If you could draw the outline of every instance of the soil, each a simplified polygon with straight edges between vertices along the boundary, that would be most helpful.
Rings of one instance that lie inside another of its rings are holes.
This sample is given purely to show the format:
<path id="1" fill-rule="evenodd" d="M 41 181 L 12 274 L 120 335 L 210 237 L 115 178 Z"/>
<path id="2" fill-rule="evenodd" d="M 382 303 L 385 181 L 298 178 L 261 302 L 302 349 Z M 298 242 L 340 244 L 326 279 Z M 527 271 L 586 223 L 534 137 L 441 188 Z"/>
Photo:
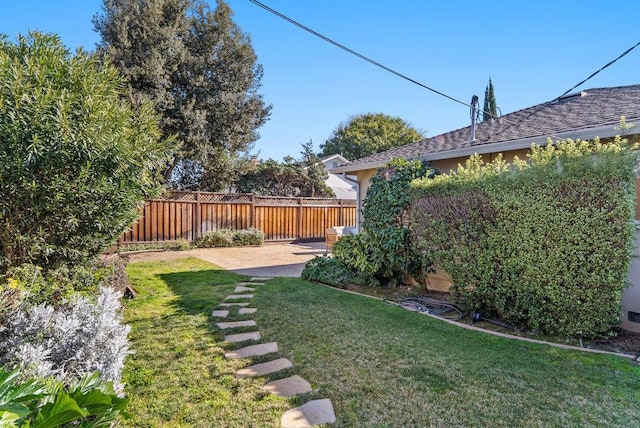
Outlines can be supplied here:
<path id="1" fill-rule="evenodd" d="M 582 345 L 587 348 L 596 349 L 631 355 L 635 356 L 637 360 L 640 355 L 640 333 L 631 332 L 620 328 L 613 329 L 613 336 L 592 340 L 583 340 Z M 345 289 L 363 294 L 372 295 L 381 298 L 395 301 L 400 297 L 421 295 L 444 301 L 449 301 L 449 294 L 444 292 L 418 290 L 411 287 L 365 287 L 353 285 L 347 285 Z M 502 332 L 515 335 L 520 335 L 532 338 L 577 346 L 581 346 L 578 340 L 569 341 L 557 338 L 539 337 L 535 335 L 525 334 L 520 334 L 509 329 L 494 324 L 489 322 L 472 322 L 471 318 L 468 314 L 466 317 L 459 321 L 466 324 L 471 324 L 484 329 Z"/>

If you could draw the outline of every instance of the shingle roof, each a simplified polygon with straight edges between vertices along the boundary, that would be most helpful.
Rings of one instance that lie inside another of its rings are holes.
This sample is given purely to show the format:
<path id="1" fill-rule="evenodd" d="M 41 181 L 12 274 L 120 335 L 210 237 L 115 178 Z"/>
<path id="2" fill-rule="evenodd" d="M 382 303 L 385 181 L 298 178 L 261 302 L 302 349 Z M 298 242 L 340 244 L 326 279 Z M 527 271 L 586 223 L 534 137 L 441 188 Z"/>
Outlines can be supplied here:
<path id="1" fill-rule="evenodd" d="M 377 164 L 381 165 L 394 158 L 407 158 L 426 157 L 430 154 L 440 154 L 439 158 L 446 158 L 447 152 L 451 152 L 453 158 L 461 152 L 474 151 L 489 153 L 491 147 L 500 145 L 502 151 L 529 146 L 533 141 L 544 145 L 548 136 L 567 138 L 589 138 L 608 136 L 600 134 L 591 135 L 591 131 L 602 130 L 603 127 L 613 127 L 619 124 L 620 116 L 625 116 L 628 122 L 640 120 L 640 85 L 628 86 L 590 89 L 563 97 L 547 105 L 545 103 L 517 111 L 503 116 L 495 120 L 479 123 L 476 127 L 476 140 L 470 141 L 470 126 L 416 142 L 367 157 L 354 160 L 348 166 L 335 168 L 333 172 L 349 172 L 373 167 Z M 509 142 L 518 142 L 520 147 L 509 147 Z M 522 140 L 529 141 L 522 146 Z"/>

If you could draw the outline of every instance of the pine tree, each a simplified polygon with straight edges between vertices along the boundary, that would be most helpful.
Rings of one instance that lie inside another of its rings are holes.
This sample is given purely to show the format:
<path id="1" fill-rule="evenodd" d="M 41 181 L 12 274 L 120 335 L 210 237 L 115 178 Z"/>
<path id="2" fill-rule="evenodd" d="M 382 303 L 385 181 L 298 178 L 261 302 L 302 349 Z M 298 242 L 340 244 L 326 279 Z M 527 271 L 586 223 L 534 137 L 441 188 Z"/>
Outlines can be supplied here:
<path id="1" fill-rule="evenodd" d="M 484 98 L 483 113 L 483 121 L 489 120 L 493 118 L 497 118 L 497 106 L 494 93 L 494 88 L 490 77 L 489 82 L 485 90 Z"/>
<path id="2" fill-rule="evenodd" d="M 107 56 L 128 80 L 130 98 L 134 104 L 143 99 L 152 99 L 162 119 L 161 128 L 165 136 L 175 135 L 182 148 L 175 153 L 165 172 L 165 180 L 169 179 L 176 166 L 182 164 L 199 165 L 207 179 L 209 190 L 217 190 L 228 186 L 234 162 L 241 154 L 249 150 L 258 137 L 256 130 L 267 121 L 270 109 L 257 92 L 263 73 L 249 39 L 233 21 L 231 8 L 222 0 L 217 0 L 216 8 L 212 12 L 204 0 L 103 0 L 103 13 L 94 17 L 94 25 L 102 38 L 99 51 Z M 177 168 L 176 173 L 185 169 Z"/>

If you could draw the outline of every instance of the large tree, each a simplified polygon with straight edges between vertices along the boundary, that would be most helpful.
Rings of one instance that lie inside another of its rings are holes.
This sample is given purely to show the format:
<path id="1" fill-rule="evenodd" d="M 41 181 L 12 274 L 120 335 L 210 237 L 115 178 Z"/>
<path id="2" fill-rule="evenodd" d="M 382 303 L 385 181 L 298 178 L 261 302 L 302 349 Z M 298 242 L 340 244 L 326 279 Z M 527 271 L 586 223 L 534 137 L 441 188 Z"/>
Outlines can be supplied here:
<path id="1" fill-rule="evenodd" d="M 98 50 L 107 55 L 129 82 L 129 95 L 134 104 L 143 99 L 151 99 L 162 117 L 161 128 L 165 136 L 174 135 L 181 144 L 181 149 L 166 168 L 165 179 L 169 180 L 177 165 L 184 165 L 175 172 L 183 171 L 190 165 L 196 165 L 208 179 L 209 190 L 219 190 L 229 185 L 228 173 L 237 157 L 251 149 L 253 142 L 258 138 L 257 129 L 268 120 L 270 106 L 266 106 L 258 91 L 263 73 L 249 39 L 233 21 L 231 8 L 222 0 L 217 0 L 215 10 L 211 11 L 204 0 L 104 0 L 102 14 L 94 16 L 94 24 L 102 39 Z"/>
<path id="2" fill-rule="evenodd" d="M 162 175 L 157 173 L 171 155 L 171 142 L 160 138 L 156 115 L 150 103 L 142 103 L 134 110 L 122 96 L 123 82 L 115 68 L 82 51 L 72 56 L 57 36 L 34 32 L 26 36 L 19 36 L 15 45 L 0 37 L 0 174 L 0 272 L 13 265 L 31 263 L 47 268 L 84 261 L 100 253 L 134 222 L 146 197 L 153 196 L 162 181 Z"/>
<path id="3" fill-rule="evenodd" d="M 492 83 L 491 78 L 489 78 L 489 82 L 485 90 L 484 96 L 483 111 L 482 113 L 483 119 L 481 120 L 485 121 L 489 120 L 493 118 L 497 118 L 497 105 L 494 93 L 494 87 Z"/>
<path id="4" fill-rule="evenodd" d="M 352 160 L 368 156 L 417 141 L 425 137 L 423 133 L 401 118 L 389 116 L 381 113 L 368 113 L 351 117 L 348 121 L 341 123 L 328 139 L 320 147 L 323 155 L 340 154 L 346 158 Z"/>

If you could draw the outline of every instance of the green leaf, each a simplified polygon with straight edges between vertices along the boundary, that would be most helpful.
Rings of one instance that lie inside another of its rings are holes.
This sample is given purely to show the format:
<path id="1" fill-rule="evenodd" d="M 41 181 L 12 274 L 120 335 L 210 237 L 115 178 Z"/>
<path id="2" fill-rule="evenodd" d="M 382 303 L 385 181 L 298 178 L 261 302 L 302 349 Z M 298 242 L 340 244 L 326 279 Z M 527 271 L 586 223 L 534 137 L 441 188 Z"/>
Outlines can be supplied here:
<path id="1" fill-rule="evenodd" d="M 0 408 L 4 408 L 13 403 L 27 402 L 47 395 L 48 391 L 46 386 L 41 384 L 34 380 L 32 380 L 22 383 L 18 383 L 19 370 L 15 370 L 8 372 L 1 368 L 0 369 Z"/>
<path id="2" fill-rule="evenodd" d="M 34 428 L 52 428 L 60 426 L 66 423 L 84 418 L 88 415 L 88 411 L 84 410 L 78 406 L 77 402 L 66 393 L 61 390 L 56 396 L 54 403 L 49 403 L 43 406 L 33 425 Z"/>
<path id="3" fill-rule="evenodd" d="M 10 411 L 6 411 L 0 410 L 0 427 L 5 428 L 18 426 L 17 424 L 18 420 L 24 417 L 24 415 Z M 28 415 L 28 408 L 27 413 Z"/>

